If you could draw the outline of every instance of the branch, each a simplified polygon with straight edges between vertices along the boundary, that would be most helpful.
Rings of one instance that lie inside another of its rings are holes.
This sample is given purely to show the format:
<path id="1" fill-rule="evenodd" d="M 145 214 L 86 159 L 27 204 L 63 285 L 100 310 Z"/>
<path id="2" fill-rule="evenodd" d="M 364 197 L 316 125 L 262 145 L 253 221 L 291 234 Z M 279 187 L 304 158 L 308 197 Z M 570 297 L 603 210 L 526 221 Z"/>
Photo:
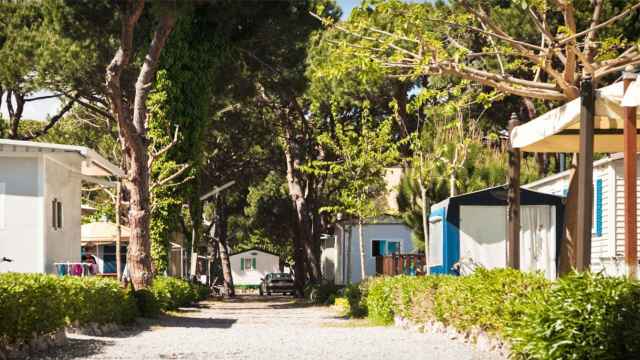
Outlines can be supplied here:
<path id="1" fill-rule="evenodd" d="M 176 172 L 169 176 L 161 180 L 159 180 L 150 185 L 150 190 L 151 190 L 157 187 L 161 187 L 181 175 L 187 170 L 191 168 L 191 164 L 182 164 L 180 169 Z M 186 183 L 186 179 L 182 181 Z"/>
<path id="2" fill-rule="evenodd" d="M 58 98 L 64 95 L 62 94 L 51 94 L 53 95 L 48 95 L 24 99 L 25 102 L 28 102 L 42 100 L 52 98 Z"/>
<path id="3" fill-rule="evenodd" d="M 172 148 L 178 143 L 179 133 L 179 126 L 176 126 L 173 138 L 171 142 L 158 151 L 155 151 L 155 144 L 152 144 L 152 148 L 149 155 L 148 164 L 149 169 L 152 165 L 156 159 L 157 159 Z"/>
<path id="4" fill-rule="evenodd" d="M 32 140 L 40 136 L 44 135 L 70 110 L 73 106 L 77 99 L 77 95 L 69 101 L 57 114 L 50 118 L 47 125 L 41 129 L 35 132 L 31 132 L 29 136 L 21 136 L 20 139 L 23 140 Z"/>
<path id="5" fill-rule="evenodd" d="M 625 16 L 639 8 L 640 8 L 640 1 L 634 5 L 628 8 L 622 12 L 603 22 L 596 26 L 590 28 L 586 30 L 565 38 L 559 42 L 559 45 L 564 45 L 578 38 L 605 27 L 625 17 Z"/>

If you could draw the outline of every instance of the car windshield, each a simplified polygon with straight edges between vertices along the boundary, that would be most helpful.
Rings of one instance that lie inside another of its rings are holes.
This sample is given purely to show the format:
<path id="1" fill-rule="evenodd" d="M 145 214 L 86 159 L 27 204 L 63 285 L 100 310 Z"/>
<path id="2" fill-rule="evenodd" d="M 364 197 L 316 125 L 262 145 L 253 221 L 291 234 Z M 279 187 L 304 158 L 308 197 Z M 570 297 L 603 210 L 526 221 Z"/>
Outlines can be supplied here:
<path id="1" fill-rule="evenodd" d="M 271 274 L 271 279 L 274 280 L 287 280 L 291 279 L 291 275 L 286 273 L 275 273 Z"/>

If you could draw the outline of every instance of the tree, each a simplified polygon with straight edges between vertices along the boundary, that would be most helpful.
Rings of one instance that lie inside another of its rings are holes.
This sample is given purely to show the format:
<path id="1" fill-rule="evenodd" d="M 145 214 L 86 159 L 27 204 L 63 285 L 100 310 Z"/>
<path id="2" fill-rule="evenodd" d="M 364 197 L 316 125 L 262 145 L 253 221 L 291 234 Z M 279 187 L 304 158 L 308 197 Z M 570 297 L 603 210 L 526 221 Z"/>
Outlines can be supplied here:
<path id="1" fill-rule="evenodd" d="M 614 1 L 574 1 L 556 0 L 551 2 L 522 0 L 509 2 L 498 2 L 482 0 L 458 0 L 448 4 L 439 3 L 407 4 L 397 0 L 367 2 L 353 12 L 349 22 L 334 24 L 330 21 L 324 21 L 349 36 L 337 45 L 344 55 L 360 59 L 372 60 L 390 76 L 449 75 L 479 83 L 504 93 L 529 98 L 564 102 L 578 97 L 578 83 L 581 77 L 589 75 L 596 81 L 604 80 L 628 66 L 640 63 L 640 51 L 630 40 L 637 38 L 637 33 L 627 37 L 625 28 L 615 26 L 623 21 L 631 28 L 640 6 L 640 2 Z M 514 18 L 523 21 L 515 27 Z"/>
<path id="2" fill-rule="evenodd" d="M 147 288 L 152 282 L 152 275 L 149 232 L 150 202 L 149 190 L 150 184 L 147 127 L 147 99 L 151 90 L 161 52 L 173 28 L 176 18 L 176 4 L 172 2 L 159 3 L 160 16 L 137 77 L 133 106 L 126 101 L 121 77 L 126 67 L 130 66 L 134 53 L 133 43 L 135 28 L 145 8 L 145 0 L 129 0 L 121 5 L 121 20 L 122 24 L 118 50 L 107 67 L 106 72 L 107 93 L 113 114 L 119 126 L 119 138 L 123 154 L 126 177 L 124 183 L 129 195 L 129 224 L 131 231 L 127 256 L 127 261 L 131 274 L 131 280 L 135 289 Z"/>
<path id="3" fill-rule="evenodd" d="M 47 133 L 57 123 L 82 99 L 94 99 L 95 89 L 100 88 L 98 84 L 102 79 L 97 70 L 104 56 L 110 49 L 109 36 L 114 24 L 111 5 L 108 1 L 93 1 L 89 3 L 79 3 L 48 0 L 37 2 L 1 2 L 0 7 L 0 58 L 11 60 L 0 63 L 0 103 L 4 102 L 8 117 L 7 123 L 0 121 L 0 137 L 5 137 L 22 140 L 32 140 Z M 21 124 L 28 119 L 23 119 L 25 110 L 41 101 L 54 98 L 62 100 L 62 107 L 44 123 L 33 124 L 25 132 Z"/>
<path id="4" fill-rule="evenodd" d="M 387 189 L 384 178 L 386 168 L 398 160 L 399 153 L 392 139 L 391 120 L 387 119 L 377 124 L 371 119 L 365 110 L 359 129 L 351 124 L 336 124 L 335 137 L 327 133 L 321 135 L 318 140 L 321 145 L 336 155 L 336 161 L 317 160 L 310 163 L 305 169 L 308 172 L 328 175 L 339 182 L 335 205 L 324 207 L 320 210 L 336 213 L 343 212 L 355 218 L 358 224 L 358 232 L 360 248 L 360 256 L 361 278 L 366 279 L 365 256 L 365 247 L 363 233 L 363 224 L 366 219 L 372 219 L 384 213 L 386 204 L 381 204 L 381 197 L 386 193 Z"/>

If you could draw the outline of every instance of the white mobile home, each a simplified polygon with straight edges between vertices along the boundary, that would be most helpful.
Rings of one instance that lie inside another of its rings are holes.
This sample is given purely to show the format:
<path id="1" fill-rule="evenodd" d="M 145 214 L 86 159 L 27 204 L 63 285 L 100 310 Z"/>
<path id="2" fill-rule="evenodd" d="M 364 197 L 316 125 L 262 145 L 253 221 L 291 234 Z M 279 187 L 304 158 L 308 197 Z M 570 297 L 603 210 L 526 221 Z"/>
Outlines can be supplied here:
<path id="1" fill-rule="evenodd" d="M 323 277 L 340 285 L 361 282 L 360 247 L 357 224 L 352 221 L 341 221 L 336 224 L 336 235 L 326 237 L 322 249 L 321 261 Z M 411 239 L 412 231 L 398 219 L 390 215 L 366 222 L 363 226 L 363 235 L 365 246 L 365 272 L 367 276 L 376 276 L 376 257 L 394 254 L 406 254 L 414 252 L 415 248 Z"/>
<path id="2" fill-rule="evenodd" d="M 624 273 L 624 190 L 623 155 L 619 153 L 594 162 L 594 171 L 593 175 L 594 189 L 592 241 L 591 270 L 596 271 L 604 270 L 607 275 L 620 275 Z M 565 171 L 523 186 L 524 187 L 536 191 L 559 195 L 566 195 L 569 185 L 569 179 L 570 171 Z"/>
<path id="3" fill-rule="evenodd" d="M 261 249 L 254 248 L 242 251 L 230 255 L 230 263 L 234 285 L 251 285 L 255 286 L 259 285 L 266 274 L 274 272 L 281 272 L 279 255 Z"/>
<path id="4" fill-rule="evenodd" d="M 104 177 L 115 176 L 123 176 L 121 170 L 92 150 L 85 147 L 0 139 L 0 257 L 10 258 L 13 262 L 0 264 L 0 271 L 51 273 L 55 271 L 54 262 L 79 262 L 81 257 L 81 181 L 104 182 Z"/>

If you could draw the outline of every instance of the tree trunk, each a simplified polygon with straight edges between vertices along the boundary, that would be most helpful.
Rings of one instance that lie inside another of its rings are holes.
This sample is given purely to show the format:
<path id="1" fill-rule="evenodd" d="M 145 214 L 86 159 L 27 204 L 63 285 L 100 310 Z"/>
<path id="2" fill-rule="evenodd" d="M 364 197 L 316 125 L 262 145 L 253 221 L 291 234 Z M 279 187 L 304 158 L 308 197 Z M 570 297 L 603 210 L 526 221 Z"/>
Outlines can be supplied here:
<path id="1" fill-rule="evenodd" d="M 235 290 L 233 281 L 232 272 L 227 243 L 227 238 L 228 222 L 224 201 L 220 197 L 216 212 L 216 217 L 215 221 L 217 221 L 216 230 L 218 230 L 218 240 L 220 257 L 224 283 L 223 282 L 225 294 L 229 297 L 235 297 Z"/>
<path id="2" fill-rule="evenodd" d="M 430 249 L 428 229 L 427 210 L 427 201 L 426 190 L 421 180 L 419 180 L 419 185 L 421 194 L 422 208 L 421 212 L 422 218 L 423 232 L 425 247 L 425 271 L 426 275 L 430 275 Z"/>
<path id="3" fill-rule="evenodd" d="M 308 269 L 312 282 L 320 278 L 320 272 L 319 259 L 314 256 L 313 249 L 313 233 L 312 224 L 308 212 L 308 205 L 300 178 L 300 174 L 298 168 L 300 161 L 297 157 L 298 152 L 298 146 L 295 142 L 293 134 L 293 129 L 289 126 L 285 126 L 285 135 L 287 142 L 284 147 L 285 156 L 287 171 L 287 181 L 289 193 L 296 213 L 297 233 L 297 245 L 294 240 L 295 249 L 294 253 L 296 268 L 296 283 L 301 290 L 306 282 L 307 275 L 304 271 L 306 267 L 304 264 L 308 262 L 310 268 Z"/>
<path id="4" fill-rule="evenodd" d="M 119 135 L 128 181 L 124 182 L 130 196 L 129 225 L 131 229 L 127 258 L 128 265 L 134 289 L 148 288 L 152 282 L 152 276 L 149 229 L 150 206 L 149 187 L 149 171 L 146 129 L 147 115 L 146 100 L 155 76 L 160 54 L 175 23 L 175 12 L 167 10 L 160 18 L 136 81 L 133 111 L 132 115 L 122 90 L 121 77 L 123 70 L 128 67 L 133 53 L 133 43 L 134 29 L 143 11 L 145 3 L 143 0 L 127 1 L 123 6 L 122 22 L 119 47 L 115 55 L 106 69 L 107 93 L 113 113 L 119 126 Z"/>
<path id="5" fill-rule="evenodd" d="M 363 281 L 367 278 L 366 273 L 365 262 L 366 258 L 365 251 L 365 243 L 363 233 L 363 219 L 360 217 L 358 220 L 358 231 L 360 251 L 360 257 L 361 277 L 361 281 Z"/>

